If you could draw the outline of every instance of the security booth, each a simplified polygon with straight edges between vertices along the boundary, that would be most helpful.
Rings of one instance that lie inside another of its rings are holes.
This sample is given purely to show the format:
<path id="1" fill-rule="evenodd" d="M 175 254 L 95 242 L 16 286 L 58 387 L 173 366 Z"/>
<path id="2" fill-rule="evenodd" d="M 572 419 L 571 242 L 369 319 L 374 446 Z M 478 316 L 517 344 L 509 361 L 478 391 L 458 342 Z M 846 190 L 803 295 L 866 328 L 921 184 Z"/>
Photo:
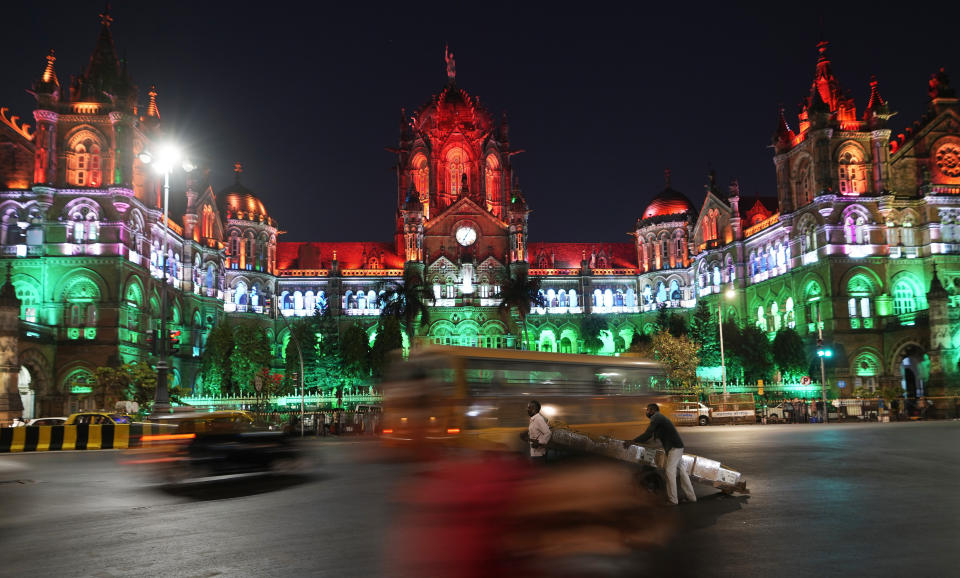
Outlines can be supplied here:
<path id="1" fill-rule="evenodd" d="M 708 404 L 711 409 L 711 424 L 751 424 L 756 423 L 756 408 L 753 393 L 738 393 L 736 394 L 711 394 L 708 398 Z"/>

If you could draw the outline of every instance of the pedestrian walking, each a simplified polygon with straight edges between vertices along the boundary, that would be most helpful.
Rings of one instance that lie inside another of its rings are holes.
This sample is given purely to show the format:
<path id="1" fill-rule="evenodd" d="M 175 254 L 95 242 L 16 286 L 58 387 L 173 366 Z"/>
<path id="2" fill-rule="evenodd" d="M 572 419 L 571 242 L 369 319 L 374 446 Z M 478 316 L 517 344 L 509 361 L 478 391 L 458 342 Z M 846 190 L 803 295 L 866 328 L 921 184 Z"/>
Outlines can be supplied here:
<path id="1" fill-rule="evenodd" d="M 783 415 L 785 423 L 794 423 L 795 418 L 794 413 L 794 405 L 789 399 L 784 401 L 783 406 Z"/>
<path id="2" fill-rule="evenodd" d="M 527 405 L 527 412 L 530 419 L 528 427 L 527 437 L 530 448 L 530 456 L 533 461 L 537 463 L 541 463 L 545 462 L 546 456 L 546 447 L 551 438 L 552 434 L 546 419 L 540 412 L 541 406 L 537 400 L 531 400 Z"/>
<path id="3" fill-rule="evenodd" d="M 630 441 L 623 441 L 624 449 L 633 443 L 642 443 L 652 438 L 660 441 L 666 454 L 665 467 L 667 496 L 669 503 L 675 505 L 679 503 L 677 482 L 679 477 L 680 486 L 686 499 L 691 502 L 696 502 L 697 498 L 688 474 L 682 465 L 682 460 L 684 447 L 683 442 L 673 423 L 659 411 L 659 405 L 652 403 L 647 406 L 646 415 L 650 419 L 650 423 L 644 433 Z"/>

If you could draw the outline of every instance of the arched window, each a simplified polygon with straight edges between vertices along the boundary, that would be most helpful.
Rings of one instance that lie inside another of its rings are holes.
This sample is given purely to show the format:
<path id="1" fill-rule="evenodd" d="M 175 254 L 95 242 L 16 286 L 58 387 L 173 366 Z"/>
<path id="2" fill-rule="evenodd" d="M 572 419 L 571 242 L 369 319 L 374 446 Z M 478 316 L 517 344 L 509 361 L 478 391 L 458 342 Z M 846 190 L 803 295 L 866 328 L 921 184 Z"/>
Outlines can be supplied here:
<path id="1" fill-rule="evenodd" d="M 570 290 L 568 294 L 569 302 L 569 306 L 573 308 L 578 307 L 578 303 L 577 294 L 576 290 Z"/>
<path id="2" fill-rule="evenodd" d="M 449 150 L 446 155 L 447 171 L 447 189 L 449 193 L 456 196 L 460 194 L 464 175 L 466 175 L 469 183 L 469 172 L 468 165 L 469 157 L 464 150 L 458 147 L 454 147 Z"/>
<path id="3" fill-rule="evenodd" d="M 894 302 L 894 314 L 899 315 L 911 313 L 917 310 L 917 296 L 912 283 L 906 279 L 901 279 L 895 283 L 893 290 Z"/>
<path id="4" fill-rule="evenodd" d="M 486 157 L 485 176 L 486 198 L 489 208 L 491 204 L 500 202 L 500 190 L 501 174 L 499 162 L 495 154 L 491 154 Z"/>
<path id="5" fill-rule="evenodd" d="M 864 216 L 857 214 L 853 214 L 846 217 L 844 226 L 845 240 L 847 244 L 855 244 L 860 245 L 869 243 L 869 232 L 867 229 L 867 222 Z"/>
<path id="6" fill-rule="evenodd" d="M 796 321 L 794 307 L 794 302 L 791 296 L 786 300 L 785 307 L 785 320 L 787 328 L 794 329 L 796 326 Z"/>
<path id="7" fill-rule="evenodd" d="M 801 248 L 803 253 L 813 252 L 817 250 L 816 231 L 816 227 L 814 223 L 808 223 L 804 228 L 802 232 L 801 241 L 802 246 Z"/>
<path id="8" fill-rule="evenodd" d="M 813 201 L 814 196 L 813 172 L 809 158 L 804 158 L 800 163 L 795 176 L 795 190 L 797 202 L 797 206 L 801 207 Z"/>
<path id="9" fill-rule="evenodd" d="M 721 280 L 721 276 L 720 269 L 718 265 L 714 265 L 713 269 L 712 280 L 714 287 L 719 287 Z"/>
<path id="10" fill-rule="evenodd" d="M 37 322 L 37 314 L 39 303 L 39 293 L 36 287 L 28 282 L 15 283 L 15 292 L 21 304 L 21 320 L 33 323 Z"/>
<path id="11" fill-rule="evenodd" d="M 871 299 L 874 294 L 874 283 L 865 274 L 857 274 L 850 279 L 847 287 L 848 297 L 848 314 L 851 320 L 851 327 L 855 329 L 860 327 L 859 318 L 870 319 L 872 315 L 872 308 Z"/>
<path id="12" fill-rule="evenodd" d="M 781 324 L 779 313 L 779 308 L 777 303 L 773 302 L 770 306 L 770 331 L 779 331 Z"/>
<path id="13" fill-rule="evenodd" d="M 904 216 L 902 227 L 902 242 L 904 246 L 909 247 L 915 246 L 914 224 L 912 215 Z"/>
<path id="14" fill-rule="evenodd" d="M 205 238 L 213 238 L 213 227 L 214 215 L 210 205 L 204 205 L 202 213 L 202 217 L 201 236 Z"/>
<path id="15" fill-rule="evenodd" d="M 838 170 L 839 172 L 839 185 L 840 193 L 844 195 L 859 195 L 866 192 L 866 170 L 859 152 L 849 149 L 840 155 Z"/>
<path id="16" fill-rule="evenodd" d="M 255 253 L 255 240 L 252 233 L 249 233 L 246 239 L 245 248 L 245 269 L 250 270 L 254 269 Z"/>
<path id="17" fill-rule="evenodd" d="M 242 281 L 237 283 L 234 292 L 234 303 L 239 306 L 246 306 L 249 298 L 247 293 L 248 289 L 246 284 Z"/>
<path id="18" fill-rule="evenodd" d="M 767 323 L 765 317 L 765 312 L 762 305 L 758 306 L 757 315 L 757 327 L 761 329 L 761 331 L 767 331 Z"/>
<path id="19" fill-rule="evenodd" d="M 426 156 L 422 153 L 417 153 L 412 160 L 410 165 L 411 169 L 411 180 L 416 191 L 420 196 L 421 201 L 429 194 L 429 168 Z"/>
<path id="20" fill-rule="evenodd" d="M 657 283 L 656 301 L 658 304 L 666 301 L 668 296 L 667 295 L 666 288 L 663 282 L 661 281 Z"/>
<path id="21" fill-rule="evenodd" d="M 660 242 L 661 265 L 660 269 L 665 269 L 670 267 L 670 258 L 669 243 L 668 239 L 664 238 Z"/>
<path id="22" fill-rule="evenodd" d="M 304 309 L 304 303 L 303 294 L 300 290 L 293 292 L 293 304 L 295 310 L 300 311 Z"/>

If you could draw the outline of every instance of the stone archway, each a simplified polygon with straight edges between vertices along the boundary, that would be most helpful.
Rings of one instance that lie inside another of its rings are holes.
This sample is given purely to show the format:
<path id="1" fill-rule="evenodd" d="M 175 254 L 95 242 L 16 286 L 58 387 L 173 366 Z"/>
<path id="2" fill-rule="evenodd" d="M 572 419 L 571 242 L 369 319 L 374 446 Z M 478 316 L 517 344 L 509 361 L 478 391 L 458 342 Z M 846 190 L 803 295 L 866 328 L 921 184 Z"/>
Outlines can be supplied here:
<path id="1" fill-rule="evenodd" d="M 915 343 L 907 343 L 900 347 L 895 357 L 901 379 L 901 387 L 906 406 L 905 410 L 910 411 L 917 398 L 927 395 L 926 389 L 929 378 L 929 357 L 923 347 Z"/>
<path id="2" fill-rule="evenodd" d="M 28 377 L 28 388 L 32 393 L 32 409 L 33 417 L 60 416 L 63 412 L 63 397 L 54 384 L 51 364 L 39 349 L 30 348 L 20 352 L 18 359 L 21 369 L 21 377 Z M 26 369 L 27 376 L 22 375 Z M 25 417 L 28 409 L 25 407 Z"/>

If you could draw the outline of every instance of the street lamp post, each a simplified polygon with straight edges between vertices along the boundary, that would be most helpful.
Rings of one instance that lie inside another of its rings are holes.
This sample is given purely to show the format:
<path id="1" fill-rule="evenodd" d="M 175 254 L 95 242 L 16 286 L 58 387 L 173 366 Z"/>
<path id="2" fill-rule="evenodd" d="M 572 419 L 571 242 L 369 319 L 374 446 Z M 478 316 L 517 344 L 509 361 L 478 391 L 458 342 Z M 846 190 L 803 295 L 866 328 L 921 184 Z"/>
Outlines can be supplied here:
<path id="1" fill-rule="evenodd" d="M 726 371 L 722 323 L 722 311 L 723 303 L 722 298 L 718 298 L 718 322 L 721 359 L 722 381 L 723 395 L 727 395 Z M 732 287 L 725 292 L 725 296 L 728 298 L 732 298 L 736 295 L 734 290 Z"/>
<path id="2" fill-rule="evenodd" d="M 825 360 L 822 351 L 818 351 L 818 355 L 820 359 L 821 381 L 821 389 L 823 410 L 824 414 L 821 419 L 821 423 L 828 424 L 828 416 L 829 412 L 827 406 L 826 390 L 825 367 Z M 822 328 L 820 306 L 817 306 L 818 345 L 822 343 Z"/>
<path id="3" fill-rule="evenodd" d="M 299 377 L 301 397 L 300 420 L 301 437 L 304 437 L 304 421 L 303 423 L 305 408 L 305 382 L 304 367 L 302 349 L 299 341 L 286 318 L 282 313 L 282 309 L 278 307 L 276 311 L 277 316 L 281 318 L 289 332 L 291 338 L 297 349 L 300 370 Z"/>
<path id="4" fill-rule="evenodd" d="M 163 240 L 161 250 L 161 264 L 162 272 L 161 276 L 160 307 L 160 334 L 158 340 L 157 382 L 154 403 L 154 413 L 166 412 L 170 409 L 169 398 L 168 377 L 169 373 L 168 348 L 169 337 L 167 328 L 168 304 L 167 270 L 168 266 L 169 180 L 174 164 L 180 160 L 180 153 L 174 146 L 166 146 L 160 150 L 160 157 L 154 158 L 152 154 L 146 151 L 140 152 L 139 159 L 145 164 L 153 164 L 156 171 L 164 175 L 163 196 L 163 216 L 161 226 Z M 185 172 L 191 172 L 195 167 L 187 160 L 182 160 L 182 167 Z"/>

